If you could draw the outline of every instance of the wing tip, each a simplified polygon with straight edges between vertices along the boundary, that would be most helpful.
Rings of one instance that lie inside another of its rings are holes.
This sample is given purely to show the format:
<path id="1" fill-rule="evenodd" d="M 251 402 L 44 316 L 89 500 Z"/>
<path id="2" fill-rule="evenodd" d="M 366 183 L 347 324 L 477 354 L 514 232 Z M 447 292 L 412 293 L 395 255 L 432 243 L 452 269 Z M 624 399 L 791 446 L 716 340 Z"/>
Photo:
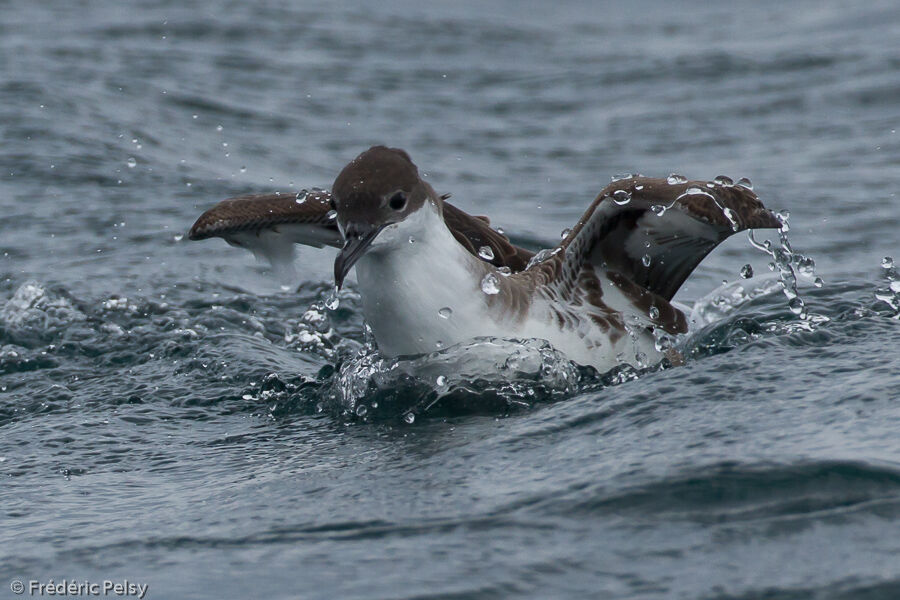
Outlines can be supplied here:
<path id="1" fill-rule="evenodd" d="M 223 220 L 214 218 L 215 213 L 219 207 L 219 204 L 203 213 L 195 222 L 189 230 L 187 234 L 187 238 L 192 241 L 197 241 L 207 239 L 214 237 L 221 237 L 227 228 L 221 226 Z"/>
<path id="2" fill-rule="evenodd" d="M 781 229 L 783 225 L 782 221 L 775 212 L 765 207 L 760 204 L 761 208 L 756 215 L 754 215 L 752 222 L 748 222 L 746 229 Z"/>

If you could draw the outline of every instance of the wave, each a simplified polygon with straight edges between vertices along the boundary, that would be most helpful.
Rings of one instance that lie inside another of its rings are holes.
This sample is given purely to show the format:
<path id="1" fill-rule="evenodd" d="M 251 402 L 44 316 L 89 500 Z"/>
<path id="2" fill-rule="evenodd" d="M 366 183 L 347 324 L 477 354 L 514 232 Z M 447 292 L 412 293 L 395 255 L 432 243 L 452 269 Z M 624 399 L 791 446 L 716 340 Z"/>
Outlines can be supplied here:
<path id="1" fill-rule="evenodd" d="M 801 518 L 816 519 L 859 512 L 875 513 L 885 518 L 900 515 L 900 470 L 896 466 L 871 464 L 859 461 L 826 460 L 785 464 L 746 464 L 724 463 L 622 490 L 605 488 L 578 490 L 576 498 L 549 502 L 553 511 L 592 513 L 616 513 L 655 519 L 683 519 L 708 523 Z"/>

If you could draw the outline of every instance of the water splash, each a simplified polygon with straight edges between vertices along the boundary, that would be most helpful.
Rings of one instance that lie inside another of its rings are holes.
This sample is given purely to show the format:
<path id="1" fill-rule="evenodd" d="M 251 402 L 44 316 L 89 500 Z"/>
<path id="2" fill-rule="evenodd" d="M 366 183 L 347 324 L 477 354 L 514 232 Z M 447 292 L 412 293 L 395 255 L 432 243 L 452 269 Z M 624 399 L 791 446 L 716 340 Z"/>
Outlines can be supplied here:
<path id="1" fill-rule="evenodd" d="M 70 299 L 61 294 L 52 292 L 36 281 L 27 281 L 20 286 L 0 311 L 0 321 L 8 328 L 19 328 L 28 327 L 43 330 L 53 330 L 67 325 L 74 322 L 87 320 L 86 315 L 74 305 Z"/>
<path id="2" fill-rule="evenodd" d="M 369 419 L 401 419 L 410 424 L 415 421 L 416 416 L 442 410 L 495 411 L 500 407 L 510 408 L 531 406 L 536 402 L 562 398 L 578 390 L 580 381 L 592 371 L 578 366 L 543 340 L 520 340 L 493 338 L 479 338 L 473 341 L 414 357 L 384 358 L 373 348 L 364 348 L 342 363 L 332 377 L 325 394 L 336 411 L 346 416 Z M 359 406 L 366 406 L 361 415 Z"/>
<path id="3" fill-rule="evenodd" d="M 881 260 L 882 275 L 887 285 L 876 287 L 875 294 L 876 299 L 887 304 L 894 312 L 893 318 L 900 321 L 900 275 L 892 257 L 886 256 Z"/>
<path id="4" fill-rule="evenodd" d="M 782 288 L 782 283 L 774 274 L 766 277 L 757 277 L 722 285 L 694 303 L 689 314 L 689 320 L 692 331 L 722 320 L 728 316 L 741 306 L 756 298 L 774 293 Z"/>
<path id="5" fill-rule="evenodd" d="M 542 249 L 529 259 L 529 261 L 526 266 L 526 270 L 549 259 L 560 251 L 560 248 L 555 248 L 553 249 Z"/>
<path id="6" fill-rule="evenodd" d="M 791 311 L 803 320 L 807 319 L 809 314 L 804 301 L 798 292 L 798 275 L 812 282 L 818 287 L 824 285 L 822 279 L 816 276 L 815 263 L 813 259 L 793 250 L 788 238 L 790 215 L 788 211 L 782 211 L 775 214 L 782 226 L 778 231 L 780 246 L 775 248 L 768 239 L 761 243 L 756 240 L 752 229 L 747 233 L 752 246 L 772 257 L 770 268 L 778 273 L 781 287 L 788 300 L 788 305 Z"/>

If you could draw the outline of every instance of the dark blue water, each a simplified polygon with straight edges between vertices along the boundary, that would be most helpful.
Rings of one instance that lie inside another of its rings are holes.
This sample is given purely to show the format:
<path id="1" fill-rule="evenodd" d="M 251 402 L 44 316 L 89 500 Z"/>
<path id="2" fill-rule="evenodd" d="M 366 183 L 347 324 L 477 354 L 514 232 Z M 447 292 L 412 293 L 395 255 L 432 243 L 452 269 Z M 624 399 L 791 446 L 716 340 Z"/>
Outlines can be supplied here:
<path id="1" fill-rule="evenodd" d="M 376 4 L 204 2 L 1 2 L 0 10 L 0 593 L 12 599 L 9 582 L 122 579 L 149 584 L 148 598 L 900 598 L 900 291 L 885 256 L 900 259 L 900 7 L 894 2 L 760 2 L 737 7 L 707 3 L 477 2 Z M 374 142 L 405 147 L 434 186 L 469 212 L 488 214 L 520 243 L 551 246 L 616 172 L 748 177 L 768 207 L 790 210 L 790 245 L 815 260 L 823 288 L 799 277 L 808 318 L 794 314 L 777 285 L 744 303 L 728 295 L 746 262 L 758 273 L 750 287 L 772 283 L 768 257 L 740 234 L 710 256 L 677 297 L 705 317 L 683 344 L 688 365 L 641 374 L 627 367 L 606 376 L 588 373 L 540 345 L 490 344 L 395 363 L 365 352 L 359 301 L 351 285 L 336 312 L 310 311 L 328 292 L 332 252 L 306 249 L 298 256 L 299 279 L 285 282 L 222 241 L 188 242 L 181 237 L 199 213 L 224 197 L 246 192 L 328 187 L 343 164 Z"/>

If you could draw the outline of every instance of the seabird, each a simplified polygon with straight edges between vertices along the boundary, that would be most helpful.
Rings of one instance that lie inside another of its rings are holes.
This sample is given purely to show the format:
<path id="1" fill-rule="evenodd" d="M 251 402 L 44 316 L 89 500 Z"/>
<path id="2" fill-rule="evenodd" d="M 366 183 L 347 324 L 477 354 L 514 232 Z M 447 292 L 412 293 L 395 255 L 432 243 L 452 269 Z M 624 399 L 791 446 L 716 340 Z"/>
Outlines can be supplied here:
<path id="1" fill-rule="evenodd" d="M 483 336 L 519 339 L 543 339 L 578 363 L 605 372 L 624 362 L 641 367 L 678 357 L 664 341 L 689 330 L 685 314 L 670 302 L 676 291 L 705 256 L 730 235 L 746 229 L 781 227 L 779 219 L 762 204 L 750 187 L 721 176 L 712 181 L 689 181 L 682 177 L 656 178 L 629 176 L 614 181 L 603 190 L 557 246 L 537 253 L 515 246 L 484 217 L 470 215 L 448 202 L 424 180 L 405 150 L 375 145 L 352 160 L 338 175 L 330 192 L 323 190 L 243 196 L 225 200 L 201 215 L 188 233 L 191 240 L 217 237 L 260 254 L 292 256 L 293 244 L 339 248 L 334 265 L 335 286 L 340 287 L 351 268 L 355 268 L 364 316 L 383 355 L 393 356 L 425 353 Z"/>

